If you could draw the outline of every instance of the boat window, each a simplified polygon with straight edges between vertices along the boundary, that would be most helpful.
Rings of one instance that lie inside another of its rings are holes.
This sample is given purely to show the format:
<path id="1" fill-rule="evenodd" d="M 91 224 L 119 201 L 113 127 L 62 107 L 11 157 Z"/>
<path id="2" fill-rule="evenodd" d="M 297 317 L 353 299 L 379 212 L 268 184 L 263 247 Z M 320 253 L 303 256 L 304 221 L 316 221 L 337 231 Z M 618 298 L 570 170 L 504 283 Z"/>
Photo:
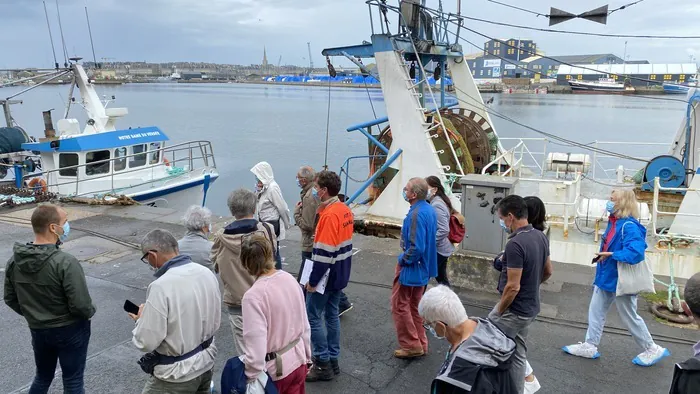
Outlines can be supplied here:
<path id="1" fill-rule="evenodd" d="M 110 161 L 104 161 L 110 159 L 110 150 L 102 150 L 100 151 L 87 152 L 86 157 L 86 165 L 85 169 L 86 175 L 96 175 L 105 174 L 109 173 L 110 169 Z M 97 163 L 95 164 L 89 164 L 91 163 Z"/>
<path id="2" fill-rule="evenodd" d="M 127 158 L 126 160 L 127 153 L 127 149 L 126 147 L 123 147 L 115 149 L 114 154 L 114 171 L 121 171 L 125 169 L 126 169 L 127 163 Z"/>
<path id="3" fill-rule="evenodd" d="M 146 149 L 147 149 L 146 145 L 135 145 L 131 147 L 131 153 L 135 155 L 130 158 L 129 163 L 129 168 L 139 167 L 145 165 L 147 160 L 146 155 Z"/>
<path id="4" fill-rule="evenodd" d="M 70 176 L 74 177 L 77 176 L 77 168 L 64 168 L 66 167 L 77 166 L 79 163 L 78 154 L 72 153 L 60 153 L 59 156 L 59 175 L 64 176 Z"/>
<path id="5" fill-rule="evenodd" d="M 160 153 L 159 149 L 161 148 L 161 143 L 159 142 L 153 142 L 155 143 L 150 143 L 149 148 L 149 164 L 157 164 L 160 160 Z"/>

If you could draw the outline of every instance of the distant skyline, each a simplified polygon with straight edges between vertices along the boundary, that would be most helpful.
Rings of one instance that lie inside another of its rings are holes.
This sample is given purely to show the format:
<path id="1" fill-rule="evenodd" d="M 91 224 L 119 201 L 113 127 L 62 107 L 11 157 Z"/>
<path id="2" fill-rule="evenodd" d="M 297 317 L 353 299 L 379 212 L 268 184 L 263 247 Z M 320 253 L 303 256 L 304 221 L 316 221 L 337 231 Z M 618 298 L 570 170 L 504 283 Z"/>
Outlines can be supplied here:
<path id="1" fill-rule="evenodd" d="M 367 7 L 364 0 L 199 0 L 59 0 L 67 53 L 91 61 L 92 57 L 84 7 L 88 4 L 97 61 L 143 61 L 155 63 L 176 62 L 199 62 L 248 65 L 261 63 L 265 46 L 269 63 L 275 66 L 282 55 L 282 64 L 308 66 L 307 42 L 311 42 L 313 61 L 317 68 L 326 63 L 320 53 L 323 48 L 359 44 L 371 36 Z M 496 38 L 526 38 L 534 40 L 547 55 L 564 55 L 612 53 L 623 58 L 626 40 L 630 60 L 644 59 L 654 63 L 688 63 L 690 54 L 700 59 L 700 40 L 633 39 L 588 37 L 520 30 L 466 21 L 469 27 Z M 556 29 L 606 33 L 676 35 L 699 35 L 700 3 L 686 0 L 647 0 L 610 15 L 607 26 L 579 19 L 557 25 Z M 0 0 L 0 68 L 52 67 L 54 62 L 41 0 Z M 535 27 L 547 28 L 547 19 L 482 0 L 462 1 L 462 13 L 468 16 Z M 529 0 L 526 7 L 547 14 L 550 5 L 576 14 L 596 7 L 563 0 Z M 47 4 L 58 60 L 62 65 L 63 59 L 55 0 L 48 0 Z M 469 32 L 463 32 L 464 37 L 482 47 L 486 39 Z M 456 0 L 445 0 L 442 5 L 446 11 L 456 11 Z M 481 50 L 462 41 L 465 55 Z M 353 65 L 345 58 L 334 58 L 334 64 L 347 67 Z M 613 9 L 629 2 L 624 0 L 609 3 Z M 439 0 L 427 0 L 427 6 L 437 7 Z M 396 17 L 392 15 L 390 27 L 396 29 Z M 398 5 L 398 0 L 389 0 L 389 4 Z"/>

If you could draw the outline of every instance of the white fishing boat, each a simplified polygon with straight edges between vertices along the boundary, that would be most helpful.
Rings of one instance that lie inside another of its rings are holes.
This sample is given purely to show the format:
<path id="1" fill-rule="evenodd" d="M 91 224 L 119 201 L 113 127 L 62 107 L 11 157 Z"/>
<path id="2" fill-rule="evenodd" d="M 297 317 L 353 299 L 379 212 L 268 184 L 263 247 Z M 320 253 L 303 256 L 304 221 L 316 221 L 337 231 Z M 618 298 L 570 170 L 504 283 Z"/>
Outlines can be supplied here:
<path id="1" fill-rule="evenodd" d="M 64 75 L 73 77 L 64 118 L 58 121 L 55 131 L 50 112 L 44 112 L 45 137 L 37 141 L 28 140 L 12 152 L 0 152 L 5 170 L 4 177 L 0 181 L 11 182 L 19 188 L 27 187 L 67 197 L 108 198 L 124 195 L 143 204 L 161 207 L 179 208 L 194 204 L 204 204 L 209 189 L 218 176 L 212 145 L 209 141 L 194 141 L 170 144 L 166 133 L 157 127 L 117 128 L 115 122 L 128 114 L 127 108 L 107 108 L 108 102 L 102 102 L 78 59 L 74 58 L 68 69 L 55 71 L 45 82 Z M 77 85 L 80 95 L 80 105 L 85 110 L 87 120 L 82 129 L 77 119 L 69 118 L 70 109 L 74 101 L 73 92 Z M 3 130 L 18 129 L 10 113 L 11 99 L 27 89 L 0 102 L 4 107 L 8 128 Z"/>
<path id="2" fill-rule="evenodd" d="M 624 83 L 620 83 L 612 78 L 600 78 L 596 81 L 574 80 L 568 80 L 569 85 L 574 93 L 613 93 L 620 94 L 628 92 L 633 92 L 634 88 L 626 86 Z"/>
<path id="3" fill-rule="evenodd" d="M 649 227 L 647 260 L 657 275 L 687 278 L 700 270 L 700 186 L 699 91 L 690 89 L 680 128 L 673 139 L 675 125 L 668 125 L 668 144 L 640 141 L 633 136 L 627 141 L 597 141 L 592 145 L 582 144 L 527 126 L 485 105 L 464 56 L 458 32 L 459 15 L 429 9 L 417 1 L 403 0 L 397 8 L 377 0 L 370 0 L 371 43 L 324 49 L 325 56 L 343 56 L 350 59 L 369 58 L 375 63 L 383 94 L 387 117 L 350 126 L 346 131 L 362 133 L 369 143 L 368 156 L 348 158 L 341 169 L 347 202 L 355 214 L 357 230 L 371 235 L 396 237 L 409 206 L 402 197 L 402 190 L 410 178 L 435 175 L 441 178 L 456 206 L 462 206 L 470 236 L 461 246 L 466 250 L 478 240 L 489 241 L 502 232 L 494 209 L 496 201 L 483 196 L 477 212 L 469 212 L 463 194 L 468 186 L 460 184 L 468 174 L 481 174 L 492 183 L 507 183 L 514 187 L 509 191 L 523 196 L 536 195 L 544 201 L 551 227 L 551 256 L 553 261 L 589 267 L 607 221 L 605 205 L 613 188 L 634 188 L 640 200 L 641 222 Z M 444 76 L 447 69 L 453 81 L 455 105 L 450 105 L 443 87 L 435 93 L 426 86 L 429 76 L 424 67 L 431 61 L 438 65 Z M 491 114 L 545 135 L 541 138 L 499 138 Z M 369 163 L 368 179 L 356 190 L 349 188 L 351 165 L 359 160 Z M 657 154 L 651 157 L 637 157 L 633 152 L 641 147 L 656 148 Z M 470 227 L 470 218 L 490 214 L 487 224 Z M 388 18 L 399 18 L 401 28 L 398 32 L 389 30 Z M 565 151 L 551 151 L 553 146 L 566 146 Z M 624 88 L 624 84 L 613 84 L 608 81 L 606 85 Z M 570 153 L 572 148 L 582 153 Z"/>

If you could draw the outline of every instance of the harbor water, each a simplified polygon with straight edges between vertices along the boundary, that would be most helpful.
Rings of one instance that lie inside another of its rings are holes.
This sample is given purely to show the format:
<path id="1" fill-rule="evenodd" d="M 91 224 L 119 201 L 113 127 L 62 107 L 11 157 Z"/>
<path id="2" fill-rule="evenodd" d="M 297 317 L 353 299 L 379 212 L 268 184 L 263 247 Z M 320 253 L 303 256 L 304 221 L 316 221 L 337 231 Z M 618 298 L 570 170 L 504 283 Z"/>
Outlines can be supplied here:
<path id="1" fill-rule="evenodd" d="M 245 84 L 128 84 L 120 86 L 97 86 L 98 93 L 109 99 L 117 97 L 108 107 L 127 107 L 130 113 L 118 122 L 119 128 L 158 126 L 168 135 L 172 144 L 192 140 L 212 140 L 220 177 L 208 195 L 207 206 L 220 215 L 227 215 L 226 199 L 231 190 L 240 187 L 255 188 L 255 178 L 248 170 L 259 161 L 269 161 L 291 209 L 298 199 L 295 175 L 300 166 L 308 164 L 319 170 L 326 160 L 326 131 L 328 126 L 327 164 L 330 170 L 339 171 L 347 157 L 367 155 L 367 140 L 361 134 L 345 132 L 348 126 L 384 116 L 384 104 L 380 90 L 318 87 Z M 489 108 L 530 127 L 587 145 L 596 141 L 665 142 L 669 146 L 653 146 L 613 145 L 600 147 L 635 156 L 650 157 L 664 153 L 668 150 L 685 110 L 684 100 L 657 96 L 652 99 L 638 96 L 497 94 Z M 12 106 L 14 118 L 32 136 L 43 137 L 42 111 L 54 108 L 54 122 L 63 117 L 68 91 L 67 86 L 41 86 L 21 96 L 24 104 Z M 492 115 L 492 119 L 500 138 L 539 138 L 543 136 L 520 125 Z M 367 179 L 367 164 L 364 159 L 351 163 L 350 174 L 357 182 Z M 582 152 L 581 148 L 548 142 L 548 152 Z M 69 117 L 77 117 L 84 126 L 85 114 L 76 101 Z M 6 97 L 22 89 L 15 87 L 0 89 L 0 96 Z M 542 142 L 534 141 L 527 144 L 534 153 L 542 151 Z M 357 189 L 359 183 L 350 181 L 348 193 Z M 503 145 L 507 148 L 518 142 L 504 139 Z M 630 162 L 631 166 L 641 167 L 644 163 Z M 493 95 L 485 94 L 484 101 Z"/>

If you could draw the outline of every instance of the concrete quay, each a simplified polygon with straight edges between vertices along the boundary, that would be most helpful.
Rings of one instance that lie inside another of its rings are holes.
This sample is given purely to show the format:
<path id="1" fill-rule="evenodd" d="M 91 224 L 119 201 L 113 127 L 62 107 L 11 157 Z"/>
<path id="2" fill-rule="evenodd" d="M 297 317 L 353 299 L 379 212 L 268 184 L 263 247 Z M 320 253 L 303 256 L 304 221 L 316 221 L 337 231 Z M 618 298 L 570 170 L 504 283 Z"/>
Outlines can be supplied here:
<path id="1" fill-rule="evenodd" d="M 126 298 L 138 303 L 145 299 L 146 288 L 153 278 L 152 273 L 139 259 L 142 255 L 136 248 L 143 235 L 154 228 L 169 229 L 179 238 L 185 231 L 178 223 L 181 211 L 143 207 L 67 206 L 73 231 L 64 248 L 81 260 L 97 310 L 93 323 L 85 380 L 87 393 L 140 393 L 147 377 L 135 363 L 141 353 L 131 345 L 132 322 L 121 309 Z M 600 349 L 602 356 L 599 360 L 584 360 L 562 354 L 561 346 L 583 340 L 589 298 L 592 273 L 578 267 L 571 269 L 565 264 L 555 264 L 555 276 L 543 289 L 541 318 L 532 327 L 528 341 L 530 360 L 543 387 L 540 393 L 604 393 L 627 394 L 668 392 L 674 364 L 690 356 L 692 343 L 700 339 L 700 331 L 670 327 L 654 321 L 641 300 L 639 310 L 658 342 L 674 355 L 651 368 L 636 367 L 631 361 L 639 352 L 632 338 L 613 329 L 604 335 Z M 392 351 L 397 347 L 389 300 L 399 241 L 355 235 L 352 281 L 346 292 L 356 307 L 341 319 L 341 375 L 332 382 L 307 384 L 307 393 L 427 393 L 432 379 L 444 360 L 447 343 L 431 338 L 429 355 L 416 360 L 405 361 L 392 358 Z M 25 320 L 3 304 L 0 308 L 0 350 L 0 393 L 26 393 L 34 374 L 30 335 Z M 469 266 L 474 261 L 456 258 L 451 269 L 455 283 L 468 287 L 457 289 L 472 316 L 485 316 L 496 301 L 494 275 L 484 268 Z M 13 242 L 30 242 L 32 233 L 28 223 L 30 208 L 0 212 L 0 273 L 4 273 L 5 262 L 11 256 Z M 281 244 L 285 270 L 296 272 L 300 264 L 299 233 L 295 227 Z M 214 374 L 218 385 L 223 365 L 233 350 L 231 331 L 226 319 L 222 319 L 222 325 L 216 338 L 219 354 Z M 613 327 L 623 327 L 616 313 L 611 310 L 607 323 Z M 61 393 L 60 370 L 51 393 Z M 231 220 L 222 217 L 214 227 L 220 228 Z M 469 283 L 481 283 L 479 289 Z M 469 273 L 470 281 L 461 277 Z"/>

